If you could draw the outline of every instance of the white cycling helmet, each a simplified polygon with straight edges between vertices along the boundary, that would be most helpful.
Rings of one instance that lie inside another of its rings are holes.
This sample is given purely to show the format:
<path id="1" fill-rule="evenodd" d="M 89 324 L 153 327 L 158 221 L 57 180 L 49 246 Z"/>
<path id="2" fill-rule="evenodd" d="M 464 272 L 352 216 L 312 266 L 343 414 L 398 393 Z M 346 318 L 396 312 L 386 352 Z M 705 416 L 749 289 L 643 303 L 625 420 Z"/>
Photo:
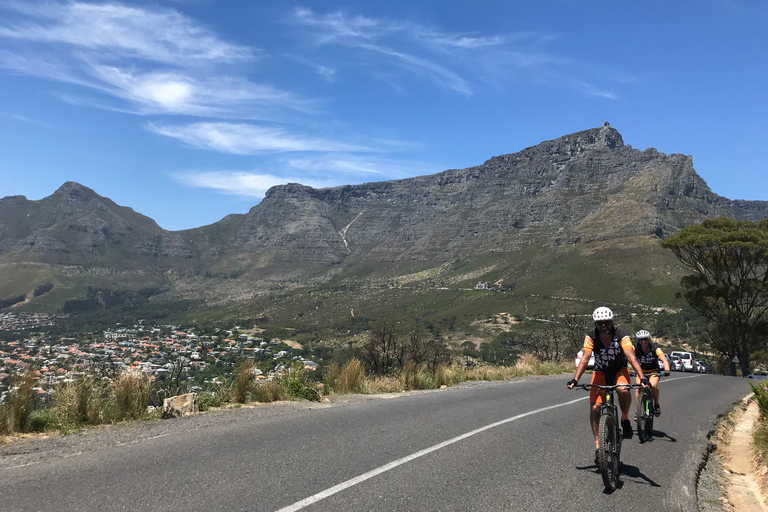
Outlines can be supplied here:
<path id="1" fill-rule="evenodd" d="M 647 330 L 641 330 L 636 333 L 636 339 L 640 340 L 643 339 L 649 339 L 650 341 L 651 335 Z"/>
<path id="2" fill-rule="evenodd" d="M 613 320 L 613 313 L 610 308 L 604 307 L 598 307 L 593 313 L 593 320 L 597 322 L 598 321 Z"/>

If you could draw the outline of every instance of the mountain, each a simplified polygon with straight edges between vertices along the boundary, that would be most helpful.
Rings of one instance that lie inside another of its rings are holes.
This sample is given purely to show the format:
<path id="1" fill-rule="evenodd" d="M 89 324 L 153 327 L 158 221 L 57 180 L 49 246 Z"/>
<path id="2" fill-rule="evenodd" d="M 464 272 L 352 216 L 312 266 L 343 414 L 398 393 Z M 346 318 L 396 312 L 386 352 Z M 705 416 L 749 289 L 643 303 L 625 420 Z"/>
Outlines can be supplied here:
<path id="1" fill-rule="evenodd" d="M 641 151 L 624 144 L 621 134 L 607 123 L 601 127 L 570 134 L 514 153 L 493 157 L 481 165 L 407 179 L 319 189 L 293 183 L 274 187 L 245 215 L 230 215 L 215 224 L 174 233 L 161 229 L 154 221 L 70 181 L 41 201 L 29 201 L 19 195 L 0 200 L 0 268 L 13 269 L 30 281 L 0 277 L 0 297 L 29 292 L 44 279 L 60 280 L 57 299 L 55 286 L 45 307 L 53 308 L 68 296 L 81 296 L 85 285 L 133 288 L 163 284 L 157 301 L 196 300 L 195 309 L 254 303 L 292 289 L 333 285 L 380 287 L 401 286 L 405 282 L 434 286 L 493 279 L 523 287 L 554 280 L 557 293 L 589 288 L 569 266 L 598 260 L 623 247 L 625 253 L 613 256 L 618 261 L 631 260 L 634 250 L 650 251 L 661 265 L 671 265 L 673 261 L 658 248 L 658 241 L 686 226 L 711 217 L 725 216 L 756 221 L 768 216 L 768 201 L 733 201 L 714 194 L 693 168 L 692 157 L 679 154 L 666 155 L 651 148 Z M 641 297 L 644 285 L 620 297 Z M 654 281 L 636 276 L 637 283 Z M 666 287 L 677 273 L 670 272 Z M 24 307 L 34 307 L 34 297 Z"/>

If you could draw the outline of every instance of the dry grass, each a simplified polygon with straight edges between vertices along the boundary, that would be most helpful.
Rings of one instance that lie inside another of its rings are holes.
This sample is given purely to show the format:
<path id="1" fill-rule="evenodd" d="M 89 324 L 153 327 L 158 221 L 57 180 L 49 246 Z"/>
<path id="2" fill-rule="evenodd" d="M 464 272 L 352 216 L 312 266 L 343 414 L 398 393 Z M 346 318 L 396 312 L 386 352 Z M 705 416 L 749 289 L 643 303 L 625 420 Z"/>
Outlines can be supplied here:
<path id="1" fill-rule="evenodd" d="M 11 391 L 9 395 L 9 408 L 8 421 L 9 425 L 8 429 L 10 433 L 17 432 L 23 432 L 26 427 L 27 421 L 34 408 L 34 392 L 33 388 L 36 382 L 36 379 L 33 372 L 29 371 L 22 376 L 12 379 L 11 384 Z"/>
<path id="2" fill-rule="evenodd" d="M 147 407 L 152 389 L 152 383 L 147 375 L 142 373 L 123 372 L 117 378 L 112 381 L 112 398 L 115 409 L 114 418 L 119 421 L 133 419 L 141 419 L 147 415 Z"/>
<path id="3" fill-rule="evenodd" d="M 240 365 L 232 384 L 232 396 L 234 401 L 241 404 L 246 403 L 251 385 L 252 370 L 254 366 L 253 360 L 245 360 Z"/>
<path id="4" fill-rule="evenodd" d="M 282 383 L 278 380 L 272 380 L 266 382 L 253 384 L 251 388 L 251 396 L 254 401 L 259 402 L 268 403 L 286 399 L 286 394 Z"/>
<path id="5" fill-rule="evenodd" d="M 0 436 L 5 436 L 11 433 L 10 426 L 10 407 L 6 404 L 0 404 Z"/>
<path id="6" fill-rule="evenodd" d="M 334 393 L 342 394 L 353 393 L 360 393 L 365 391 L 368 380 L 362 365 L 358 359 L 352 359 L 340 368 L 336 362 L 330 364 L 323 379 L 325 392 L 329 394 Z"/>
<path id="7" fill-rule="evenodd" d="M 71 426 L 94 425 L 106 422 L 106 411 L 104 398 L 106 394 L 106 382 L 96 377 L 86 377 L 71 382 L 58 384 L 53 394 L 52 414 L 57 424 L 63 428 Z"/>
<path id="8" fill-rule="evenodd" d="M 359 361 L 353 359 L 341 368 L 335 363 L 330 365 L 324 376 L 325 392 L 329 394 L 362 393 L 387 393 L 423 389 L 433 389 L 469 381 L 486 381 L 503 380 L 530 375 L 552 375 L 573 372 L 571 361 L 561 363 L 543 362 L 531 355 L 523 355 L 514 366 L 499 366 L 482 364 L 468 368 L 463 362 L 457 361 L 451 364 L 440 364 L 433 373 L 424 366 L 409 362 L 401 372 L 390 375 L 371 377 L 366 376 Z"/>

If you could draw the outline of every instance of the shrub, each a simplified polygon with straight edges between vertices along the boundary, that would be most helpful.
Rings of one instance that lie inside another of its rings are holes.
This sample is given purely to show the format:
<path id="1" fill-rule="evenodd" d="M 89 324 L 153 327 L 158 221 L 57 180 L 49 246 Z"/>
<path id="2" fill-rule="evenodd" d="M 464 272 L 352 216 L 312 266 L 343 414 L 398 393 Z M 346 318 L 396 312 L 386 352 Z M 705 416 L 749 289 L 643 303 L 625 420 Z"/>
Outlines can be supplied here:
<path id="1" fill-rule="evenodd" d="M 34 408 L 34 391 L 35 377 L 33 372 L 28 371 L 22 376 L 11 379 L 11 390 L 9 394 L 10 421 L 9 432 L 23 432 L 26 426 L 28 418 Z"/>
<path id="2" fill-rule="evenodd" d="M 0 435 L 7 435 L 11 433 L 10 426 L 10 407 L 6 404 L 0 403 Z"/>
<path id="3" fill-rule="evenodd" d="M 141 373 L 136 373 L 122 372 L 112 383 L 112 397 L 115 408 L 115 419 L 119 420 L 136 419 L 143 418 L 147 413 L 147 407 L 150 395 L 152 391 L 152 385 L 148 375 Z"/>
<path id="4" fill-rule="evenodd" d="M 293 398 L 304 399 L 308 400 L 319 401 L 319 394 L 314 385 L 307 381 L 307 372 L 302 362 L 296 362 L 283 373 L 278 379 L 282 384 L 284 389 L 289 396 Z"/>
<path id="5" fill-rule="evenodd" d="M 251 391 L 254 401 L 259 402 L 268 403 L 285 399 L 285 391 L 282 384 L 279 380 L 272 380 L 261 383 L 255 383 L 252 387 Z"/>
<path id="6" fill-rule="evenodd" d="M 58 423 L 55 415 L 51 409 L 41 409 L 31 412 L 27 420 L 26 431 L 31 432 L 42 432 L 50 430 L 56 430 L 58 427 Z"/>
<path id="7" fill-rule="evenodd" d="M 327 393 L 355 393 L 364 391 L 367 386 L 368 380 L 360 360 L 352 359 L 340 368 L 337 362 L 331 363 L 327 369 L 323 379 L 324 387 Z"/>
<path id="8" fill-rule="evenodd" d="M 247 402 L 248 395 L 254 363 L 250 360 L 246 360 L 241 363 L 233 381 L 232 388 L 232 397 L 234 401 L 241 404 Z"/>
<path id="9" fill-rule="evenodd" d="M 754 394 L 754 401 L 758 404 L 760 411 L 761 415 L 768 416 L 768 380 L 763 383 L 754 384 L 751 382 L 749 383 L 751 387 Z"/>
<path id="10" fill-rule="evenodd" d="M 402 371 L 400 377 L 400 379 L 403 389 L 407 390 L 426 389 L 430 388 L 429 382 L 431 381 L 424 365 L 418 365 L 412 360 L 407 362 Z"/>
<path id="11" fill-rule="evenodd" d="M 59 425 L 66 426 L 97 425 L 105 421 L 105 403 L 106 384 L 101 378 L 90 376 L 70 382 L 58 384 L 53 395 L 53 404 L 52 411 Z"/>

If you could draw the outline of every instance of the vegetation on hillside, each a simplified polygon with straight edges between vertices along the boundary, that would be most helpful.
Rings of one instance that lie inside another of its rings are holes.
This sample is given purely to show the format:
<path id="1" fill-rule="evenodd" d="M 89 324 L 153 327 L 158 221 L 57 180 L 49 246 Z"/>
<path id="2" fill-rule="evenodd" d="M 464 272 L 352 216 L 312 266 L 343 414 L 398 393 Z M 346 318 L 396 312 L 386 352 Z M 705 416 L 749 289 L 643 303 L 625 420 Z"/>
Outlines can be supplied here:
<path id="1" fill-rule="evenodd" d="M 692 307 L 711 322 L 707 326 L 707 336 L 712 348 L 730 360 L 737 356 L 744 376 L 750 372 L 752 355 L 767 348 L 768 334 L 768 219 L 756 223 L 749 221 L 737 221 L 727 218 L 705 220 L 702 224 L 688 227 L 663 242 L 663 247 L 670 249 L 690 273 L 682 278 L 683 296 Z"/>

